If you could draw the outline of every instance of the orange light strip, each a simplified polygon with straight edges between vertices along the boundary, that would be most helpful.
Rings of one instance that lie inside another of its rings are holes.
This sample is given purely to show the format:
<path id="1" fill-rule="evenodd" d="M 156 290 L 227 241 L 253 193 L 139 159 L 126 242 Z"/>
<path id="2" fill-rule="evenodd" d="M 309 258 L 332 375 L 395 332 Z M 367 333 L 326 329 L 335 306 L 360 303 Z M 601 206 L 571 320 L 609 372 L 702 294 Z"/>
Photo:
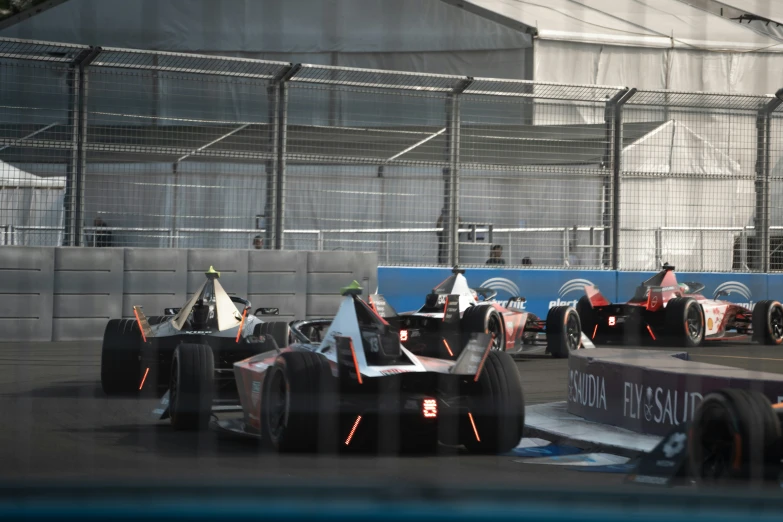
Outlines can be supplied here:
<path id="1" fill-rule="evenodd" d="M 476 373 L 474 377 L 474 382 L 477 382 L 478 380 L 489 352 L 493 341 L 494 341 L 494 335 L 493 335 L 490 342 L 486 348 L 483 356 L 479 365 Z"/>
<path id="2" fill-rule="evenodd" d="M 656 340 L 656 338 L 650 326 L 651 325 L 647 325 L 647 329 L 649 333 L 654 341 Z"/>
<path id="3" fill-rule="evenodd" d="M 596 324 L 594 328 L 594 331 L 592 335 L 592 339 L 595 339 L 595 337 L 597 333 L 598 325 Z"/>
<path id="4" fill-rule="evenodd" d="M 477 441 L 480 442 L 481 440 L 479 436 L 475 422 L 471 412 L 468 412 L 468 415 L 473 428 L 474 433 Z"/>
<path id="5" fill-rule="evenodd" d="M 352 341 L 352 339 L 349 339 L 349 344 L 351 351 L 352 356 L 355 367 L 358 382 L 361 384 L 363 383 L 361 374 L 359 368 L 358 362 Z"/>
<path id="6" fill-rule="evenodd" d="M 235 342 L 238 343 L 241 335 L 247 312 L 247 308 L 246 307 L 243 311 L 243 312 L 237 335 Z"/>
<path id="7" fill-rule="evenodd" d="M 448 301 L 449 303 L 448 297 L 446 297 L 443 312 L 443 317 L 442 321 L 444 321 L 445 323 L 446 317 L 446 312 L 448 305 Z"/>
<path id="8" fill-rule="evenodd" d="M 142 326 L 139 315 L 138 316 L 138 312 L 134 307 L 134 314 L 136 318 L 140 331 L 142 335 L 143 340 L 146 344 L 146 337 L 143 329 Z"/>
<path id="9" fill-rule="evenodd" d="M 443 339 L 443 342 L 449 354 L 449 356 L 452 356 L 453 358 L 453 353 L 446 339 Z"/>
<path id="10" fill-rule="evenodd" d="M 349 445 L 362 418 L 360 414 L 356 419 L 354 424 L 348 436 L 345 441 L 345 445 L 347 446 Z"/>
<path id="11" fill-rule="evenodd" d="M 149 366 L 146 370 L 141 382 L 139 389 L 140 390 L 142 389 L 148 375 L 149 371 Z"/>

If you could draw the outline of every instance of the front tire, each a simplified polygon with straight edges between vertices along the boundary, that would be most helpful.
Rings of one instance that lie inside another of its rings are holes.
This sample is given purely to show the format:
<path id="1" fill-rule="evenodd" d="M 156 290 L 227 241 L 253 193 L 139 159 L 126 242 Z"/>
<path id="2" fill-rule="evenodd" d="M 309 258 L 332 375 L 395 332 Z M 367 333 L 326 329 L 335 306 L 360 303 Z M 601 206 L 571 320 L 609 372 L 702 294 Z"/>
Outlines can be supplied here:
<path id="1" fill-rule="evenodd" d="M 521 380 L 512 357 L 506 353 L 489 351 L 478 382 L 470 382 L 468 388 L 470 416 L 464 422 L 464 444 L 471 453 L 491 454 L 505 453 L 516 447 L 522 437 L 524 426 L 524 400 Z"/>
<path id="2" fill-rule="evenodd" d="M 208 345 L 194 344 L 181 344 L 175 350 L 172 358 L 169 405 L 171 425 L 178 430 L 198 430 L 207 428 L 211 417 L 214 388 L 214 357 L 211 349 Z"/>
<path id="3" fill-rule="evenodd" d="M 574 308 L 569 306 L 556 306 L 549 310 L 546 321 L 546 331 L 547 349 L 553 358 L 567 358 L 572 351 L 579 349 L 581 342 L 582 329 L 580 321 L 580 316 Z"/>
<path id="4" fill-rule="evenodd" d="M 688 297 L 675 297 L 668 302 L 665 311 L 665 318 L 666 332 L 671 345 L 676 347 L 693 348 L 700 346 L 704 340 L 705 330 L 705 322 L 703 309 L 695 299 Z"/>
<path id="5" fill-rule="evenodd" d="M 260 415 L 261 421 L 261 435 L 265 443 L 278 452 L 294 452 L 331 451 L 336 448 L 337 390 L 337 380 L 332 374 L 329 362 L 323 357 L 313 352 L 295 351 L 281 354 L 267 371 L 264 381 Z"/>
<path id="6" fill-rule="evenodd" d="M 771 480 L 777 478 L 780 458 L 779 446 L 781 435 L 781 425 L 767 398 L 760 393 L 734 389 L 725 389 L 707 395 L 694 414 L 688 445 L 688 463 L 691 476 L 701 483 L 714 484 L 734 480 Z"/>
<path id="7" fill-rule="evenodd" d="M 141 332 L 136 321 L 131 319 L 112 319 L 107 324 L 104 332 L 101 357 L 101 382 L 103 390 L 107 395 L 130 394 L 137 392 L 140 385 L 140 358 L 142 339 Z"/>
<path id="8" fill-rule="evenodd" d="M 491 335 L 493 339 L 491 350 L 496 351 L 505 351 L 506 346 L 503 322 L 499 313 L 492 306 L 474 306 L 467 309 L 464 314 L 462 320 L 462 330 L 468 340 L 471 333 L 485 333 Z"/>
<path id="9" fill-rule="evenodd" d="M 778 345 L 783 344 L 783 306 L 780 302 L 771 300 L 764 300 L 757 303 L 753 309 L 752 322 L 754 336 L 754 340 L 767 345 Z"/>

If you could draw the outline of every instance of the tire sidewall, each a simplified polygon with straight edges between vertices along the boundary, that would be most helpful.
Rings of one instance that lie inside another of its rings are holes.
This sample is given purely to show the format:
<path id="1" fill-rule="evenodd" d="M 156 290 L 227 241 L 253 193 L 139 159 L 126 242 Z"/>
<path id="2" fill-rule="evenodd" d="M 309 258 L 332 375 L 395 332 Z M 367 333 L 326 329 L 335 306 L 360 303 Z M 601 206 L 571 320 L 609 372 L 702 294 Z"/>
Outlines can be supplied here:
<path id="1" fill-rule="evenodd" d="M 278 357 L 274 364 L 268 369 L 264 381 L 263 397 L 259 404 L 259 416 L 261 420 L 263 436 L 263 440 L 274 448 L 279 449 L 281 441 L 285 439 L 291 412 L 291 387 L 288 372 L 288 366 L 284 358 Z M 276 435 L 272 433 L 270 423 L 270 416 L 272 410 L 269 405 L 272 395 L 270 392 L 272 386 L 277 384 L 277 379 L 283 379 L 285 384 L 285 413 L 282 426 Z"/>
<path id="2" fill-rule="evenodd" d="M 783 344 L 783 336 L 779 338 L 776 338 L 772 330 L 772 315 L 775 310 L 777 310 L 783 313 L 783 305 L 777 301 L 771 301 L 765 311 L 765 337 L 769 345 L 770 344 L 778 345 Z"/>
<path id="3" fill-rule="evenodd" d="M 690 335 L 687 324 L 685 324 L 685 341 L 687 347 L 697 347 L 701 345 L 704 340 L 705 334 L 705 317 L 704 310 L 698 302 L 691 298 L 685 298 L 688 299 L 684 302 L 682 311 L 683 315 L 683 322 L 687 321 L 689 311 L 691 307 L 695 307 L 699 314 L 700 320 L 700 333 L 698 339 L 693 339 Z"/>

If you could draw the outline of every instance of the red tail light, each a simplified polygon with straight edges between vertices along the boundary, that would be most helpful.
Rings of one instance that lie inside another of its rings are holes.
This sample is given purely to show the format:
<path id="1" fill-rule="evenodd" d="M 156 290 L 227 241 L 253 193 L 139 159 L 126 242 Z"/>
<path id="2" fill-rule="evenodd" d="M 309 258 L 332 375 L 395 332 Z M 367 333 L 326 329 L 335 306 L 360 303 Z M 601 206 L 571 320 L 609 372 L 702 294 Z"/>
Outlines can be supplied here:
<path id="1" fill-rule="evenodd" d="M 615 326 L 616 324 L 616 317 L 614 316 L 610 316 L 608 319 L 608 325 L 611 326 Z"/>
<path id="2" fill-rule="evenodd" d="M 423 417 L 428 418 L 437 418 L 437 400 L 429 398 L 422 401 L 422 413 Z"/>
<path id="3" fill-rule="evenodd" d="M 402 342 L 406 342 L 408 339 L 408 331 L 406 330 L 401 330 L 400 333 L 400 341 Z"/>

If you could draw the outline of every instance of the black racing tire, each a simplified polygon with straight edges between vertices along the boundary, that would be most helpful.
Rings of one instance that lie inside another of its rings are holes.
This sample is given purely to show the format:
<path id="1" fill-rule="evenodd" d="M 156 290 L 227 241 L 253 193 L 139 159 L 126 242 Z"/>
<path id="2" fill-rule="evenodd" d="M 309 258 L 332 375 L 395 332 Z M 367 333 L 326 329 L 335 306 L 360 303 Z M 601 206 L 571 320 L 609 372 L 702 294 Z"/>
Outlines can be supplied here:
<path id="1" fill-rule="evenodd" d="M 338 417 L 337 380 L 333 375 L 327 359 L 313 352 L 305 351 L 283 352 L 268 370 L 264 379 L 260 410 L 262 440 L 270 448 L 279 452 L 334 452 L 337 448 L 337 423 Z"/>
<path id="2" fill-rule="evenodd" d="M 754 305 L 752 317 L 752 324 L 754 340 L 767 345 L 778 345 L 783 344 L 783 306 L 780 302 L 772 300 L 763 300 Z"/>
<path id="3" fill-rule="evenodd" d="M 182 343 L 175 349 L 172 360 L 169 394 L 169 408 L 171 425 L 178 430 L 202 430 L 208 427 L 211 416 L 214 391 L 214 355 L 209 345 Z"/>
<path id="4" fill-rule="evenodd" d="M 284 348 L 290 345 L 290 328 L 289 323 L 282 321 L 272 321 L 268 322 L 264 322 L 255 326 L 254 331 L 254 335 L 259 338 L 263 335 L 270 335 L 275 341 L 278 347 Z"/>
<path id="5" fill-rule="evenodd" d="M 546 321 L 546 329 L 547 351 L 555 358 L 567 358 L 572 351 L 579 349 L 581 342 L 582 329 L 581 328 L 580 317 L 575 308 L 568 306 L 555 306 L 549 310 Z"/>
<path id="6" fill-rule="evenodd" d="M 461 325 L 464 339 L 463 346 L 467 344 L 470 334 L 475 333 L 485 333 L 493 336 L 493 342 L 491 350 L 504 352 L 506 348 L 505 335 L 505 331 L 501 315 L 491 306 L 483 305 L 468 308 L 463 315 Z"/>
<path id="7" fill-rule="evenodd" d="M 101 382 L 103 391 L 108 395 L 132 394 L 138 391 L 141 376 L 140 371 L 141 366 L 140 359 L 142 339 L 141 332 L 135 319 L 111 319 L 107 324 L 104 332 L 101 356 Z"/>
<path id="8" fill-rule="evenodd" d="M 598 315 L 592 305 L 588 296 L 582 296 L 577 303 L 576 310 L 579 317 L 582 332 L 590 338 L 593 339 L 597 324 L 598 324 Z"/>
<path id="9" fill-rule="evenodd" d="M 471 453 L 488 454 L 506 453 L 518 445 L 524 430 L 525 407 L 521 379 L 513 360 L 509 354 L 491 350 L 487 355 L 483 368 L 477 382 L 469 381 L 466 392 L 469 398 L 469 412 L 468 419 L 463 419 L 464 444 Z"/>
<path id="10" fill-rule="evenodd" d="M 724 389 L 707 395 L 694 413 L 688 441 L 688 467 L 691 477 L 701 484 L 718 484 L 736 480 L 746 481 L 775 480 L 779 474 L 781 427 L 769 400 L 762 393 L 733 389 Z"/>
<path id="11" fill-rule="evenodd" d="M 700 304 L 692 297 L 675 297 L 668 302 L 665 311 L 665 331 L 670 345 L 683 348 L 696 348 L 702 344 L 705 334 L 705 321 L 704 312 Z"/>

